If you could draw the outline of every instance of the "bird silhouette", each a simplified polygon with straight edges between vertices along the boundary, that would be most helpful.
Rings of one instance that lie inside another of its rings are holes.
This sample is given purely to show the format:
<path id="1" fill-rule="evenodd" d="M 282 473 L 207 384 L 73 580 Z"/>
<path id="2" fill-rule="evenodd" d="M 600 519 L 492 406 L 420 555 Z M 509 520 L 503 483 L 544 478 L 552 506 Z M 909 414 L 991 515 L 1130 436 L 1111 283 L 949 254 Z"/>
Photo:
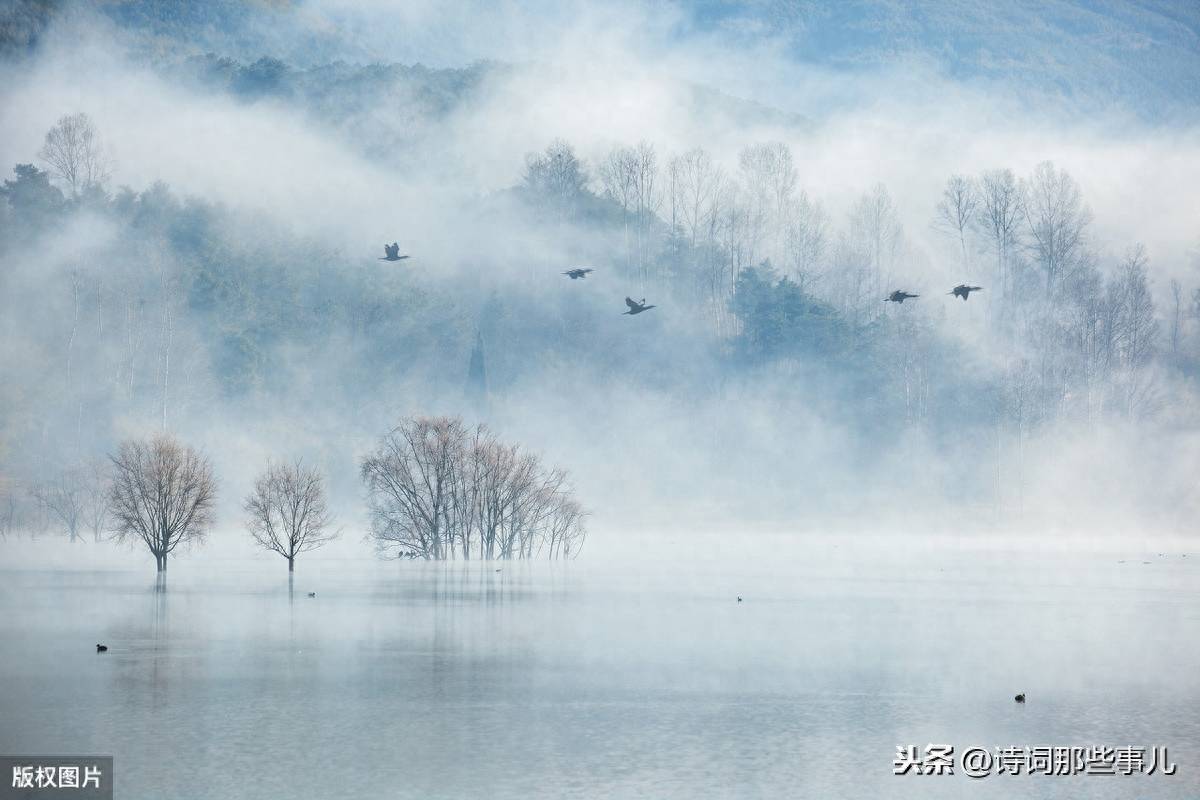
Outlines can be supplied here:
<path id="1" fill-rule="evenodd" d="M 950 292 L 948 294 L 959 297 L 965 301 L 969 299 L 969 294 L 973 291 L 981 291 L 984 287 L 974 286 L 970 286 L 963 284 L 957 286 Z"/>
<path id="2" fill-rule="evenodd" d="M 98 653 L 107 652 L 108 648 L 106 645 L 100 644 L 96 644 L 96 650 Z"/>
<path id="3" fill-rule="evenodd" d="M 656 307 L 655 305 L 646 305 L 645 297 L 639 302 L 627 297 L 626 296 L 625 302 L 630 309 L 623 314 L 631 315 L 635 315 Z"/>
<path id="4" fill-rule="evenodd" d="M 393 243 L 389 245 L 385 243 L 385 257 L 379 259 L 379 260 L 392 261 L 399 261 L 409 258 L 409 255 L 399 255 L 399 243 Z"/>
<path id="5" fill-rule="evenodd" d="M 919 294 L 912 294 L 899 290 L 895 290 L 888 297 L 884 299 L 884 302 L 891 302 L 902 303 L 907 299 L 919 297 Z"/>
<path id="6" fill-rule="evenodd" d="M 743 602 L 743 598 L 741 596 L 737 596 L 737 602 L 739 603 Z"/>
<path id="7" fill-rule="evenodd" d="M 1026 697 L 1024 693 L 1021 693 L 1016 695 L 1014 699 L 1016 703 L 1023 704 L 1026 702 Z"/>
<path id="8" fill-rule="evenodd" d="M 573 268 L 569 270 L 561 273 L 573 280 L 584 278 L 590 273 L 595 270 L 591 268 Z"/>
<path id="9" fill-rule="evenodd" d="M 316 597 L 316 593 L 314 592 L 308 592 L 307 596 L 310 598 L 314 598 Z"/>

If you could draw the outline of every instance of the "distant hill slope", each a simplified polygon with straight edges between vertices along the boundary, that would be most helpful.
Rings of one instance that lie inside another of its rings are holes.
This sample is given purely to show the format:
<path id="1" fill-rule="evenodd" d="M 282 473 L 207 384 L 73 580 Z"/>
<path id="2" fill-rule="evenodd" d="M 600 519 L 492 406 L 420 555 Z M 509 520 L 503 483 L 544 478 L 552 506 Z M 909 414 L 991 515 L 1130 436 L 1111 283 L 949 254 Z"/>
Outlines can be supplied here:
<path id="1" fill-rule="evenodd" d="M 796 61 L 847 71 L 866 70 L 917 61 L 932 64 L 956 81 L 1005 89 L 1030 99 L 1059 101 L 1071 112 L 1119 105 L 1150 121 L 1200 120 L 1200 3 L 1195 0 L 846 0 L 693 0 L 669 7 L 651 3 L 634 6 L 647 15 L 674 13 L 687 24 L 663 26 L 678 41 L 715 34 L 723 41 L 753 49 L 764 42 L 780 43 Z M 77 3 L 48 0 L 0 0 L 0 48 L 9 53 L 31 49 L 53 15 L 89 5 L 124 30 L 139 34 L 139 46 L 159 56 L 214 53 L 251 63 L 264 55 L 304 68 L 341 60 L 361 64 L 384 61 L 419 61 L 446 64 L 446 53 L 462 53 L 458 67 L 489 54 L 473 54 L 467 33 L 454 27 L 476 18 L 481 25 L 503 13 L 538 17 L 540 0 L 500 10 L 482 0 L 470 0 L 446 12 L 446 28 L 412 40 L 445 43 L 438 53 L 413 52 L 406 58 L 371 49 L 388 40 L 349 35 L 347 31 L 369 28 L 370 16 L 387 10 L 370 4 L 365 8 L 303 0 L 173 2 L 169 0 L 93 0 Z M 442 19 L 442 11 L 433 10 L 431 19 Z"/>
<path id="2" fill-rule="evenodd" d="M 1012 84 L 1077 105 L 1117 101 L 1149 118 L 1164 114 L 1195 116 L 1200 107 L 1200 1 L 1179 0 L 1006 0 L 997 3 L 980 0 L 799 0 L 795 2 L 702 0 L 689 4 L 696 27 L 747 41 L 775 38 L 785 40 L 789 51 L 797 60 L 850 69 L 879 66 L 913 57 L 930 59 L 954 79 Z"/>

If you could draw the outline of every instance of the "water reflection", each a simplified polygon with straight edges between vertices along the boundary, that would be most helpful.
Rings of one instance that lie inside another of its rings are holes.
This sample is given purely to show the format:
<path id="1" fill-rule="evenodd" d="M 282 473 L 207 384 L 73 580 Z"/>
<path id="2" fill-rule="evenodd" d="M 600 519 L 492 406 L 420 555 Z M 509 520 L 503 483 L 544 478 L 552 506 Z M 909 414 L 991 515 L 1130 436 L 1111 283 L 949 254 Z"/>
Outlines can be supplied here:
<path id="1" fill-rule="evenodd" d="M 0 751 L 113 752 L 124 797 L 624 797 L 963 796 L 963 782 L 893 779 L 890 767 L 896 743 L 1168 745 L 1181 773 L 1173 780 L 1023 782 L 1021 796 L 1194 797 L 1198 744 L 1200 584 L 1182 563 L 1139 574 L 1081 560 L 981 559 L 954 552 L 931 562 L 873 562 L 810 553 L 791 563 L 677 563 L 667 568 L 522 565 L 351 564 L 283 577 L 249 562 L 207 571 L 173 570 L 171 591 L 142 573 L 4 572 L 0 587 L 0 718 Z M 1011 797 L 1013 783 L 972 783 L 971 796 Z M 1029 692 L 1025 708 L 1011 702 L 1017 690 Z M 93 653 L 95 640 L 111 645 L 103 658 Z"/>

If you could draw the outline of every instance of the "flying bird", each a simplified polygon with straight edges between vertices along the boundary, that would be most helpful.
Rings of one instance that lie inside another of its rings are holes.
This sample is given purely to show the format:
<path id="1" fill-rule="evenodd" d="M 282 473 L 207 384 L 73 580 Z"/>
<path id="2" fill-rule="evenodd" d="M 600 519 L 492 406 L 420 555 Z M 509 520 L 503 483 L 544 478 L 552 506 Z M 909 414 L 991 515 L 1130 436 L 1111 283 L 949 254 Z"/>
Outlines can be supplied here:
<path id="1" fill-rule="evenodd" d="M 107 652 L 108 648 L 106 645 L 100 644 L 96 644 L 96 650 L 98 653 Z"/>
<path id="2" fill-rule="evenodd" d="M 1027 701 L 1024 693 L 1021 693 L 1016 695 L 1014 699 L 1016 703 L 1023 704 Z"/>
<path id="3" fill-rule="evenodd" d="M 974 286 L 969 286 L 964 284 L 960 284 L 953 289 L 949 294 L 955 296 L 960 297 L 965 301 L 969 299 L 969 294 L 973 291 L 981 291 L 984 287 Z"/>
<path id="4" fill-rule="evenodd" d="M 888 297 L 883 300 L 886 302 L 891 302 L 902 303 L 907 299 L 919 297 L 919 294 L 912 294 L 899 290 L 895 290 Z"/>
<path id="5" fill-rule="evenodd" d="M 595 270 L 591 268 L 573 268 L 569 270 L 561 273 L 573 280 L 584 278 L 590 273 Z"/>
<path id="6" fill-rule="evenodd" d="M 314 598 L 316 597 L 316 593 L 314 592 L 308 592 L 307 596 L 310 598 Z"/>
<path id="7" fill-rule="evenodd" d="M 630 309 L 623 314 L 631 315 L 635 315 L 656 307 L 655 305 L 646 305 L 645 297 L 639 302 L 627 297 L 626 296 L 625 302 Z"/>
<path id="8" fill-rule="evenodd" d="M 385 257 L 379 259 L 379 260 L 392 261 L 399 261 L 409 258 L 409 255 L 399 255 L 399 243 L 393 243 L 389 245 L 385 243 Z"/>

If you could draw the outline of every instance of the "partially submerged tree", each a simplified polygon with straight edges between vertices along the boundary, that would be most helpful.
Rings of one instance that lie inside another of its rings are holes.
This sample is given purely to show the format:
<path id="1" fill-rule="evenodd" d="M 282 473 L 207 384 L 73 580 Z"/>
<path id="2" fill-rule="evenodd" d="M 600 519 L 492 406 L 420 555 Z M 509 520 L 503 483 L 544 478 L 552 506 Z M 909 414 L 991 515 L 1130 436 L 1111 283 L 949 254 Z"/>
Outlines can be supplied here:
<path id="1" fill-rule="evenodd" d="M 182 544 L 201 541 L 212 524 L 216 489 L 211 464 L 202 454 L 165 433 L 149 439 L 138 439 L 125 441 L 111 460 L 113 466 L 109 499 L 115 534 L 119 541 L 141 541 L 155 557 L 158 571 L 166 571 L 168 556 Z"/>
<path id="2" fill-rule="evenodd" d="M 80 528 L 84 521 L 85 509 L 85 494 L 80 472 L 75 469 L 63 469 L 52 479 L 34 488 L 33 493 L 40 506 L 51 516 L 61 522 L 68 534 L 71 542 L 75 542 L 79 536 Z"/>
<path id="3" fill-rule="evenodd" d="M 246 498 L 243 507 L 247 515 L 246 526 L 256 543 L 268 550 L 278 553 L 287 560 L 289 572 L 294 572 L 295 558 L 302 553 L 312 551 L 337 538 L 340 532 L 329 530 L 334 518 L 328 508 L 324 477 L 317 468 L 306 466 L 299 460 L 286 464 L 268 463 L 266 470 L 256 479 L 252 493 Z"/>
<path id="4" fill-rule="evenodd" d="M 368 490 L 372 532 L 381 555 L 414 555 L 431 560 L 477 557 L 487 559 L 530 559 L 544 554 L 551 558 L 574 558 L 583 542 L 585 512 L 573 497 L 563 470 L 544 468 L 536 456 L 499 441 L 484 425 L 469 431 L 458 417 L 409 418 L 383 437 L 377 449 L 362 459 L 361 474 Z"/>
<path id="5" fill-rule="evenodd" d="M 82 482 L 83 502 L 83 519 L 92 532 L 94 542 L 99 542 L 106 529 L 109 515 L 109 502 L 110 482 L 107 462 L 96 458 L 80 469 Z"/>

